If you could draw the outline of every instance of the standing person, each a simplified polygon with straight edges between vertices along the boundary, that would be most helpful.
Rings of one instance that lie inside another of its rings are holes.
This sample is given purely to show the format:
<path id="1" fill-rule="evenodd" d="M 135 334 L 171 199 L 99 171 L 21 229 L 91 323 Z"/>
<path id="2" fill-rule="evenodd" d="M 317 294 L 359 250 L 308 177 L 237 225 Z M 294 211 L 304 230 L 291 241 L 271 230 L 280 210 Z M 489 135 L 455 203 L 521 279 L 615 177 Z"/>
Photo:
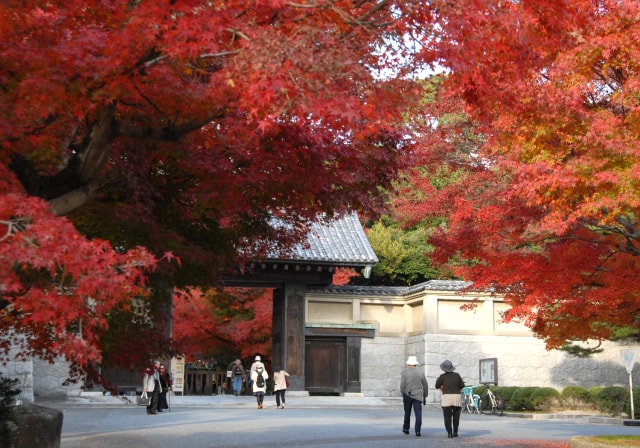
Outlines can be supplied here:
<path id="1" fill-rule="evenodd" d="M 157 411 L 162 413 L 164 409 L 170 409 L 167 401 L 167 393 L 171 390 L 172 382 L 170 374 L 166 369 L 164 365 L 161 364 L 159 368 L 159 379 L 161 390 L 159 393 Z"/>
<path id="2" fill-rule="evenodd" d="M 458 373 L 454 372 L 455 368 L 450 360 L 445 360 L 440 364 L 440 368 L 444 373 L 437 378 L 435 385 L 436 389 L 440 389 L 442 393 L 441 405 L 444 419 L 444 424 L 448 434 L 448 438 L 458 437 L 458 432 L 461 409 L 461 390 L 465 385 L 461 377 Z"/>
<path id="3" fill-rule="evenodd" d="M 231 383 L 234 395 L 237 396 L 241 395 L 244 373 L 244 367 L 240 359 L 236 359 L 235 361 L 228 366 L 227 370 L 231 372 Z"/>
<path id="4" fill-rule="evenodd" d="M 258 366 L 261 366 L 263 370 L 265 370 L 265 366 L 261 359 L 261 355 L 257 355 L 254 360 L 250 367 L 250 375 L 251 373 L 251 376 Z"/>
<path id="5" fill-rule="evenodd" d="M 251 377 L 253 385 L 253 392 L 256 397 L 258 409 L 263 409 L 263 405 L 264 397 L 266 390 L 266 384 L 269 377 L 267 372 L 262 365 L 258 365 L 255 370 L 251 371 Z"/>
<path id="6" fill-rule="evenodd" d="M 143 381 L 143 390 L 147 395 L 151 394 L 149 405 L 147 407 L 147 414 L 153 415 L 157 414 L 158 400 L 161 389 L 160 382 L 159 373 L 160 361 L 154 361 L 152 366 L 146 369 Z"/>
<path id="7" fill-rule="evenodd" d="M 284 370 L 279 366 L 274 367 L 273 381 L 274 379 L 274 391 L 276 399 L 277 408 L 284 409 L 285 399 L 285 393 L 288 386 L 288 382 L 287 377 L 290 377 L 289 373 Z"/>
<path id="8" fill-rule="evenodd" d="M 407 367 L 403 369 L 401 374 L 400 389 L 403 397 L 404 417 L 402 432 L 409 435 L 411 412 L 413 408 L 415 415 L 415 436 L 421 437 L 422 415 L 422 404 L 426 405 L 426 398 L 428 395 L 428 384 L 424 372 L 416 368 L 418 362 L 416 356 L 409 356 L 406 363 Z"/>
<path id="9" fill-rule="evenodd" d="M 258 366 L 260 366 L 265 370 L 267 369 L 261 359 L 261 355 L 257 355 L 256 357 L 255 355 L 254 361 L 251 365 L 248 372 L 247 377 L 247 388 L 252 387 L 251 391 L 253 392 L 252 381 L 253 376 L 253 372 L 255 371 Z"/>
<path id="10" fill-rule="evenodd" d="M 247 369 L 244 376 L 245 380 L 245 387 L 244 391 L 245 393 L 252 394 L 252 386 L 251 373 L 249 369 Z"/>

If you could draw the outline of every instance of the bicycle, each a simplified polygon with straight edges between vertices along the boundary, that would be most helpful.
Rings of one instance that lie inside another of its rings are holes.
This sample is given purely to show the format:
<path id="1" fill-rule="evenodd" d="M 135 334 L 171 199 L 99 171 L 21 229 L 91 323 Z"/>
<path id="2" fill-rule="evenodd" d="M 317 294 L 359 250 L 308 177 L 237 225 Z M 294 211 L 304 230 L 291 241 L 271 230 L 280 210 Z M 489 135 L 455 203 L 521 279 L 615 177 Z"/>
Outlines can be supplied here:
<path id="1" fill-rule="evenodd" d="M 476 412 L 480 415 L 480 395 L 473 393 L 473 389 L 478 386 L 468 386 L 461 389 L 461 393 L 462 411 L 470 413 Z"/>
<path id="2" fill-rule="evenodd" d="M 490 385 L 487 384 L 486 394 L 480 397 L 480 413 L 484 414 L 488 414 L 489 412 L 493 415 L 497 415 L 502 416 L 503 414 L 504 403 L 502 398 L 496 393 L 491 390 Z"/>

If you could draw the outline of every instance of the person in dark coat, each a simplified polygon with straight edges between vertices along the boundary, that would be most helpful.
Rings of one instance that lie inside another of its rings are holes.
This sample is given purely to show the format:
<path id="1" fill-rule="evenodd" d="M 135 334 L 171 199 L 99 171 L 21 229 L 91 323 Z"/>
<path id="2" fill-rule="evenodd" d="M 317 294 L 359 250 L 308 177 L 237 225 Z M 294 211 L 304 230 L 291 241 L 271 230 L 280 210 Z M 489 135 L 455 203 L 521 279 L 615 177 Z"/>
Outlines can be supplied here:
<path id="1" fill-rule="evenodd" d="M 455 368 L 450 360 L 446 360 L 439 364 L 444 373 L 437 378 L 435 385 L 436 389 L 440 389 L 442 393 L 441 407 L 442 407 L 445 428 L 448 434 L 448 438 L 458 437 L 458 432 L 461 410 L 461 391 L 465 386 L 464 382 L 459 374 L 454 372 Z"/>
<path id="2" fill-rule="evenodd" d="M 158 402 L 157 411 L 161 412 L 165 409 L 170 409 L 167 401 L 167 394 L 170 390 L 172 385 L 172 381 L 170 375 L 170 373 L 166 370 L 165 366 L 161 364 L 159 368 L 159 378 L 161 389 L 158 396 Z"/>
<path id="3" fill-rule="evenodd" d="M 407 363 L 407 367 L 403 369 L 401 376 L 400 389 L 403 398 L 404 418 L 402 429 L 405 434 L 409 434 L 411 412 L 413 408 L 415 416 L 415 436 L 421 437 L 422 415 L 422 407 L 426 402 L 426 398 L 428 395 L 428 384 L 423 370 L 416 369 L 418 362 L 416 356 L 409 356 Z"/>

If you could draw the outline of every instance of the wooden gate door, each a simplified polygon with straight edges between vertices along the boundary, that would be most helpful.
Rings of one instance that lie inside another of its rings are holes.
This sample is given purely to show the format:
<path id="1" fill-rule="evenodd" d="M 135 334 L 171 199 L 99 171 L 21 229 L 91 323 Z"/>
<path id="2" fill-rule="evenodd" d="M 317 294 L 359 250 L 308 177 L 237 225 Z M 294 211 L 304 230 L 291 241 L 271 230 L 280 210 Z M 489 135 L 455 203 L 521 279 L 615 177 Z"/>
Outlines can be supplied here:
<path id="1" fill-rule="evenodd" d="M 346 353 L 346 338 L 317 338 L 307 337 L 305 344 L 305 389 L 311 394 L 340 394 L 344 393 Z"/>

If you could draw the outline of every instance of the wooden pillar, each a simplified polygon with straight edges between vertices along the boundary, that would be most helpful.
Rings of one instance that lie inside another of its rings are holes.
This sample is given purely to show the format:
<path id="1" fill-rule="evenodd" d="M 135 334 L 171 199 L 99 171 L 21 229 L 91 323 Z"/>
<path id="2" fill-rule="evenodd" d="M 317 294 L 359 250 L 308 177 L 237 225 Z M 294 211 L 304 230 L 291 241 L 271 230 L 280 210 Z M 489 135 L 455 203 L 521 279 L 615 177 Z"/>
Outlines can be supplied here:
<path id="1" fill-rule="evenodd" d="M 290 374 L 290 390 L 299 391 L 305 391 L 305 379 L 304 375 L 305 369 L 305 300 L 306 284 L 301 282 L 286 282 L 283 287 L 274 291 L 273 305 L 272 350 L 272 365 L 279 365 Z"/>

